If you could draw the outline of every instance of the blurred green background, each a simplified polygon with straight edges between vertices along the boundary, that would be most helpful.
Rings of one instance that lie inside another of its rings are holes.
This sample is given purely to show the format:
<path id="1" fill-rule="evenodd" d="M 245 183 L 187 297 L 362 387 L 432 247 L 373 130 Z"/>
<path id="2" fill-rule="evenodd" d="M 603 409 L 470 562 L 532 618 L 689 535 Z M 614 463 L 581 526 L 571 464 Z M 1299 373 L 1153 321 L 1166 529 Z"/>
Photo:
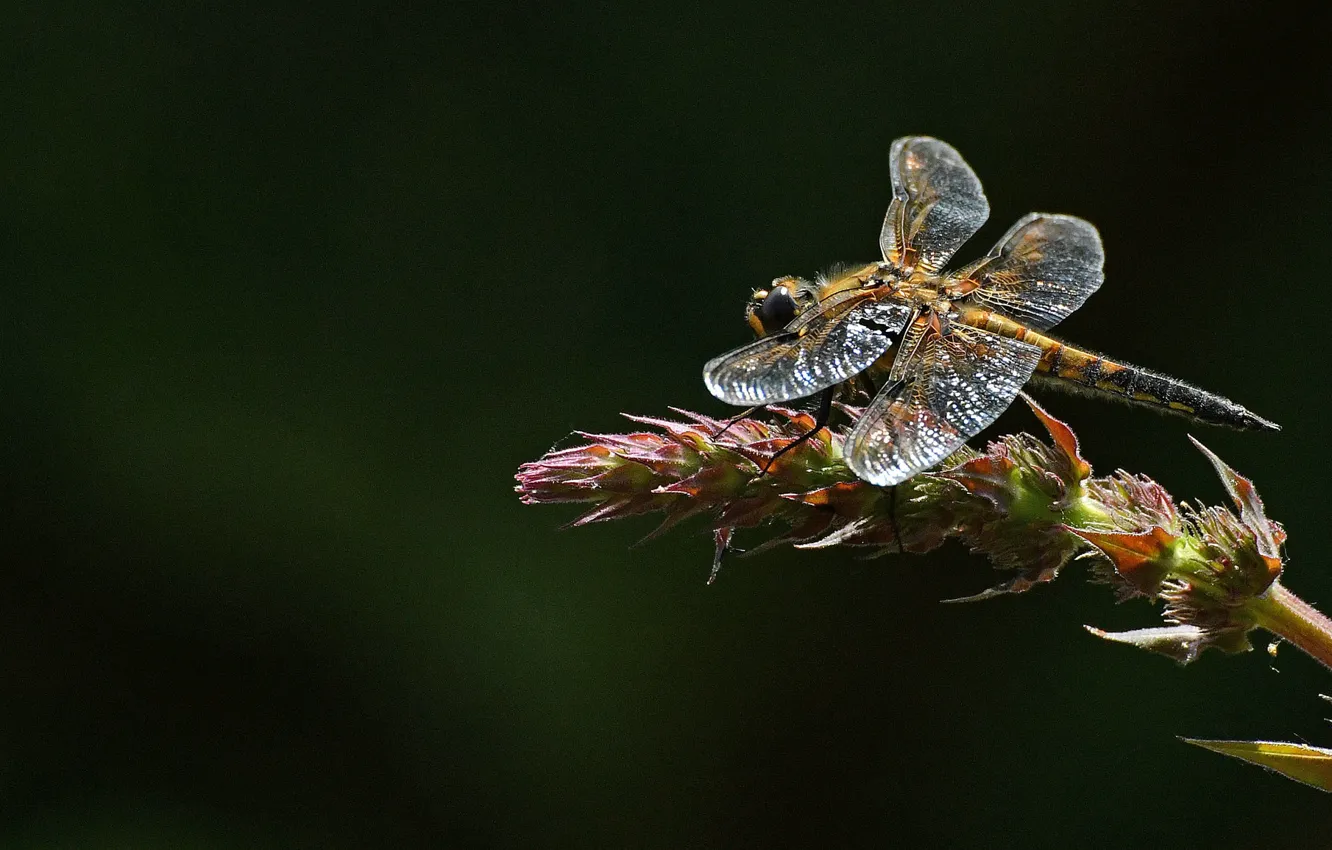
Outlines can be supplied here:
<path id="1" fill-rule="evenodd" d="M 928 556 L 862 562 L 836 551 L 738 559 L 708 588 L 709 537 L 696 525 L 635 549 L 651 519 L 561 532 L 576 511 L 519 505 L 512 472 L 574 429 L 623 429 L 618 411 L 664 414 L 667 404 L 723 414 L 700 384 L 701 363 L 749 337 L 739 311 L 752 286 L 842 260 L 871 260 L 889 192 L 887 149 L 893 137 L 926 132 L 956 144 L 984 180 L 994 217 L 963 257 L 977 255 L 1029 209 L 1075 213 L 1098 224 L 1108 249 L 1107 285 L 1059 331 L 1076 342 L 1200 383 L 1286 425 L 1279 436 L 1227 433 L 1079 397 L 1043 396 L 1080 434 L 1093 465 L 1151 473 L 1181 497 L 1224 498 L 1207 464 L 1184 440 L 1191 430 L 1256 483 L 1290 534 L 1288 585 L 1314 603 L 1332 604 L 1332 564 L 1317 552 L 1331 498 L 1323 482 L 1328 401 L 1329 61 L 1292 9 L 1206 2 L 1088 3 L 635 6 L 352 4 L 11 5 L 3 29 L 3 449 L 8 541 L 0 603 L 0 844 L 17 847 L 846 846 L 1063 847 L 1329 846 L 1332 815 L 1327 796 L 1178 743 L 1174 735 L 1332 740 L 1317 693 L 1330 679 L 1297 653 L 1208 656 L 1189 668 L 1094 640 L 1080 628 L 1156 625 L 1145 604 L 1118 606 L 1080 570 L 1028 595 L 961 607 L 937 604 L 995 582 L 987 563 L 953 546 Z M 1012 409 L 997 430 L 1035 428 L 1029 412 Z"/>

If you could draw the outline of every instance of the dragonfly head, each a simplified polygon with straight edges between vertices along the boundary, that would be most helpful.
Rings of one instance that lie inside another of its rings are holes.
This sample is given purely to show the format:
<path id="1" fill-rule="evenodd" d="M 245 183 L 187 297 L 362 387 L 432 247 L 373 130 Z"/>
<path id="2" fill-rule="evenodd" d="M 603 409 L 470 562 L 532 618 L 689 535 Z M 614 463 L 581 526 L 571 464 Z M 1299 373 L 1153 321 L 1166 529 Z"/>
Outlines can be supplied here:
<path id="1" fill-rule="evenodd" d="M 769 288 L 756 290 L 746 305 L 746 319 L 759 337 L 776 333 L 791 323 L 803 310 L 818 299 L 812 283 L 796 277 L 788 276 L 775 279 Z"/>

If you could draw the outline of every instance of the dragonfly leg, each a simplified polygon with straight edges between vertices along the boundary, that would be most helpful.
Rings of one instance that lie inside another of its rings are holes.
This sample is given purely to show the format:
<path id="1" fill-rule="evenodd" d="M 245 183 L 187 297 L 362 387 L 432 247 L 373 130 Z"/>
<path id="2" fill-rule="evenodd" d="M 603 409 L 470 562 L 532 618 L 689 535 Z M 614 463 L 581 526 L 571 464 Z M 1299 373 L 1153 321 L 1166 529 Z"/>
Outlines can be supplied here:
<path id="1" fill-rule="evenodd" d="M 867 391 L 868 397 L 871 401 L 878 393 L 878 387 L 870 376 L 862 373 L 858 378 L 864 383 Z"/>
<path id="2" fill-rule="evenodd" d="M 740 421 L 751 416 L 756 413 L 762 412 L 767 408 L 767 404 L 760 404 L 749 408 L 739 413 L 727 420 L 725 425 L 715 434 L 711 437 L 714 441 L 718 439 L 728 431 L 732 427 Z"/>
<path id="3" fill-rule="evenodd" d="M 767 462 L 760 473 L 760 477 L 767 474 L 775 461 L 784 454 L 795 448 L 808 440 L 827 425 L 831 415 L 835 387 L 829 387 L 823 391 L 820 398 L 814 427 L 772 455 Z"/>

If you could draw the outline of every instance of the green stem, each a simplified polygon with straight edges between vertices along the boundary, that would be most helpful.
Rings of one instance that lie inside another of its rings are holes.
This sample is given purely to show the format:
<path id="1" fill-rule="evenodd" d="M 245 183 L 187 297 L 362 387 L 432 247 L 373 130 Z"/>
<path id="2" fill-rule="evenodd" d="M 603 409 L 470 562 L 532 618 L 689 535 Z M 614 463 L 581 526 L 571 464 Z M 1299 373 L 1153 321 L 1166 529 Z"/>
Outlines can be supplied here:
<path id="1" fill-rule="evenodd" d="M 1332 670 L 1332 620 L 1315 609 L 1277 582 L 1272 585 L 1265 594 L 1253 600 L 1251 609 L 1256 617 L 1258 625 L 1284 639 Z"/>

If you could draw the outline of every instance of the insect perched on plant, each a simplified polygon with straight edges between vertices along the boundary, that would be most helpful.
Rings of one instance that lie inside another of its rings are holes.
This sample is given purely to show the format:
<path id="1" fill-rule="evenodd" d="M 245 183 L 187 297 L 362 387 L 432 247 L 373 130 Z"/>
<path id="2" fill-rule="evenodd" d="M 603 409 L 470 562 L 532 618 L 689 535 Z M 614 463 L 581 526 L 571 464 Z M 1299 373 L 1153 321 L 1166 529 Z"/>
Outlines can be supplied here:
<path id="1" fill-rule="evenodd" d="M 1278 426 L 1231 401 L 1176 379 L 1073 347 L 1042 333 L 1078 309 L 1103 282 L 1103 249 L 1095 226 L 1074 216 L 1032 213 L 1018 221 L 987 256 L 954 271 L 943 270 L 954 253 L 988 219 L 989 207 L 978 178 L 953 147 L 929 136 L 898 139 L 891 149 L 893 197 L 879 238 L 883 261 L 823 274 L 815 282 L 787 276 L 754 293 L 745 314 L 760 339 L 706 363 L 703 380 L 713 396 L 732 404 L 759 407 L 822 393 L 815 426 L 801 441 L 826 426 L 838 388 L 849 397 L 863 389 L 871 398 L 844 441 L 845 462 L 862 479 L 882 486 L 895 485 L 933 467 L 998 417 L 1032 376 L 1180 414 L 1200 421 L 1243 429 L 1278 430 Z"/>

